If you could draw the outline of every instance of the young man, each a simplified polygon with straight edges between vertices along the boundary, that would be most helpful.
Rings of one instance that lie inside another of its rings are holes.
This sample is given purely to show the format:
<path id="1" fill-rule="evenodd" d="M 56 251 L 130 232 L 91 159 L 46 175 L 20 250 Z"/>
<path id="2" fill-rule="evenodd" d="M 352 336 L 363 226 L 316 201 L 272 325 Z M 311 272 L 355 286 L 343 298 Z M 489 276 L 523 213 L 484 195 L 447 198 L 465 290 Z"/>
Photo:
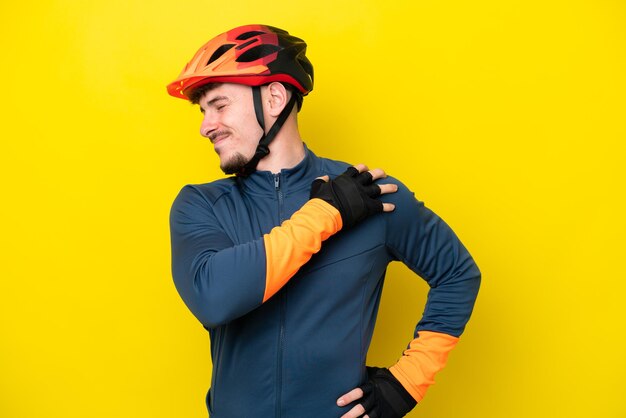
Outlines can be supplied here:
<path id="1" fill-rule="evenodd" d="M 318 157 L 303 144 L 298 131 L 297 116 L 303 97 L 313 89 L 313 68 L 305 55 L 306 43 L 282 30 L 265 25 L 246 25 L 217 36 L 202 47 L 168 89 L 169 94 L 197 103 L 204 115 L 200 131 L 213 145 L 224 173 L 236 175 L 206 184 L 184 186 L 171 210 L 172 264 L 176 287 L 188 307 L 210 333 L 213 374 L 206 405 L 213 418 L 274 417 L 295 418 L 318 417 L 349 417 L 392 418 L 404 416 L 422 399 L 436 372 L 444 367 L 449 351 L 455 346 L 472 311 L 481 276 L 473 260 L 451 229 L 399 182 L 382 172 Z M 387 265 L 394 260 L 402 261 L 431 285 L 427 303 L 412 340 L 396 364 L 388 368 L 366 368 L 365 359 L 373 331 Z"/>

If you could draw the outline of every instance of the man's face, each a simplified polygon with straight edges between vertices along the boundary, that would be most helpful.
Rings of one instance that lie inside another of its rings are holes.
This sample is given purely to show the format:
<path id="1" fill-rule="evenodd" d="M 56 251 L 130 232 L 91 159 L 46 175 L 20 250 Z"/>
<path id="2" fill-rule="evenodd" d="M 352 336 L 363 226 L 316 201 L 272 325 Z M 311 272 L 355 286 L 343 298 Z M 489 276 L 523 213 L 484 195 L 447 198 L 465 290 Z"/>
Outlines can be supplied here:
<path id="1" fill-rule="evenodd" d="M 199 101 L 200 109 L 204 115 L 200 130 L 201 134 L 211 140 L 220 159 L 220 168 L 227 174 L 233 174 L 239 172 L 244 165 L 252 158 L 263 132 L 256 119 L 252 96 L 252 89 L 244 85 L 223 83 L 206 92 Z"/>

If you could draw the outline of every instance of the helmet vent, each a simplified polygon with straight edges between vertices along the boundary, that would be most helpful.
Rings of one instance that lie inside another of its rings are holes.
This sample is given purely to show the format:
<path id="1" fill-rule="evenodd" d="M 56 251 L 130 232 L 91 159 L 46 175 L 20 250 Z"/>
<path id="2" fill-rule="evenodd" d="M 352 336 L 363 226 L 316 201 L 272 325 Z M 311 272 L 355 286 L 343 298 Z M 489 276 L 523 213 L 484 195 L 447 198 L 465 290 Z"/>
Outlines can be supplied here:
<path id="1" fill-rule="evenodd" d="M 282 47 L 275 45 L 264 44 L 266 45 L 262 45 L 256 46 L 242 53 L 236 60 L 238 62 L 249 62 L 257 60 L 282 50 Z"/>
<path id="2" fill-rule="evenodd" d="M 251 37 L 265 34 L 267 32 L 255 31 L 248 31 L 236 37 L 236 40 L 245 40 Z"/>
<path id="3" fill-rule="evenodd" d="M 243 49 L 254 43 L 258 41 L 258 39 L 253 39 L 251 40 L 246 42 L 242 44 L 237 46 L 236 49 L 239 50 Z"/>
<path id="4" fill-rule="evenodd" d="M 230 49 L 236 45 L 234 44 L 224 44 L 217 48 L 211 56 L 206 64 L 207 65 L 208 65 L 216 60 L 220 57 L 226 52 Z"/>

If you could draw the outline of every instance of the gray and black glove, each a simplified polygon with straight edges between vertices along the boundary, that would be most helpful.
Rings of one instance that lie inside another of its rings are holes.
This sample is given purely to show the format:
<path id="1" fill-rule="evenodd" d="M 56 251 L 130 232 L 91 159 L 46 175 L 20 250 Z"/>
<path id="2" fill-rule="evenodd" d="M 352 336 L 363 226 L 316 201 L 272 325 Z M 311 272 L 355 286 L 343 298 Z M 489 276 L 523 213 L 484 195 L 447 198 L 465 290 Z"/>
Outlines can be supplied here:
<path id="1" fill-rule="evenodd" d="M 363 398 L 358 402 L 364 407 L 365 411 L 363 415 L 368 415 L 369 418 L 399 418 L 404 416 L 416 406 L 417 402 L 393 375 L 387 368 L 367 367 L 368 380 L 364 385 L 360 386 L 364 393 Z"/>
<path id="2" fill-rule="evenodd" d="M 381 193 L 380 187 L 373 182 L 372 175 L 367 171 L 361 173 L 354 167 L 349 167 L 345 172 L 334 179 L 327 181 L 320 179 L 316 179 L 312 184 L 310 194 L 310 198 L 319 198 L 327 202 L 336 208 L 340 212 L 343 223 L 343 229 L 349 228 L 364 219 L 371 214 L 378 213 L 383 211 L 383 204 L 378 198 Z"/>

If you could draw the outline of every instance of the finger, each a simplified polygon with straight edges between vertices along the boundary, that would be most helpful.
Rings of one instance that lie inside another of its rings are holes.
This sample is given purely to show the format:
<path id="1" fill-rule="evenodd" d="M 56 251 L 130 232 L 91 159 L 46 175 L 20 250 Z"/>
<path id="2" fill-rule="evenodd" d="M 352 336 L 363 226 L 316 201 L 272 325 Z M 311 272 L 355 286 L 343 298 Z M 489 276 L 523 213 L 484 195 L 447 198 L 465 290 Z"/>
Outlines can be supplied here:
<path id="1" fill-rule="evenodd" d="M 328 182 L 329 180 L 329 176 L 327 175 L 323 175 L 325 176 L 318 177 L 314 180 L 323 180 L 324 182 Z"/>
<path id="2" fill-rule="evenodd" d="M 380 196 L 381 194 L 381 188 L 376 184 L 369 184 L 371 185 L 363 186 L 362 189 L 368 196 L 372 198 L 376 198 Z"/>
<path id="3" fill-rule="evenodd" d="M 378 179 L 387 177 L 386 173 L 382 169 L 378 168 L 374 168 L 376 169 L 369 170 L 370 174 L 371 174 L 374 181 Z"/>
<path id="4" fill-rule="evenodd" d="M 390 203 L 383 203 L 383 212 L 390 212 L 394 210 L 395 209 L 395 205 Z"/>
<path id="5" fill-rule="evenodd" d="M 398 185 L 394 184 L 381 184 L 383 185 L 378 185 L 380 188 L 380 193 L 382 194 L 393 193 L 397 192 L 398 188 Z"/>
<path id="6" fill-rule="evenodd" d="M 355 418 L 362 417 L 362 416 L 365 412 L 365 410 L 362 405 L 359 404 L 355 406 L 349 411 L 340 418 Z"/>
<path id="7" fill-rule="evenodd" d="M 362 185 L 367 185 L 372 183 L 373 179 L 372 175 L 370 171 L 364 171 L 357 176 L 357 182 L 361 184 Z"/>
<path id="8" fill-rule="evenodd" d="M 355 388 L 346 394 L 342 395 L 337 401 L 337 405 L 340 406 L 344 406 L 354 401 L 363 397 L 363 390 L 360 388 Z"/>
<path id="9" fill-rule="evenodd" d="M 368 167 L 364 164 L 356 164 L 358 165 L 354 165 L 354 166 L 359 172 L 360 173 L 368 170 Z"/>

